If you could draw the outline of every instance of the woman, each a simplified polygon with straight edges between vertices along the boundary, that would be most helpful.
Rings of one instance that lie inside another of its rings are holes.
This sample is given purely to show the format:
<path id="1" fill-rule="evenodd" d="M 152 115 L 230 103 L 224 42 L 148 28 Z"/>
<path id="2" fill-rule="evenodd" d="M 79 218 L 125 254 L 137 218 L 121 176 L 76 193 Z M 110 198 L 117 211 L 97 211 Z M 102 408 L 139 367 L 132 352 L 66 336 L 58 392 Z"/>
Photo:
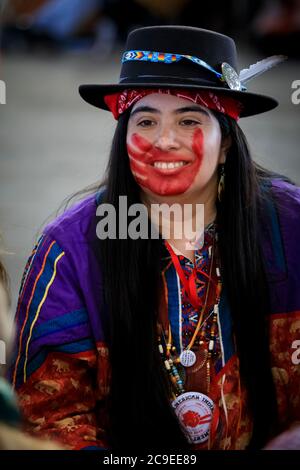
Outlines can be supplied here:
<path id="1" fill-rule="evenodd" d="M 294 342 L 299 338 L 298 249 L 300 190 L 281 177 L 259 167 L 252 161 L 245 138 L 237 123 L 238 118 L 270 110 L 278 104 L 273 98 L 247 92 L 237 73 L 235 44 L 232 39 L 214 32 L 193 28 L 169 26 L 142 28 L 134 31 L 128 36 L 119 85 L 83 85 L 79 93 L 89 103 L 112 112 L 118 121 L 112 146 L 106 181 L 89 196 L 67 211 L 46 228 L 29 259 L 22 282 L 16 318 L 18 333 L 12 379 L 30 432 L 55 439 L 72 448 L 155 449 L 231 449 L 262 448 L 273 437 L 286 430 L 300 418 L 299 385 L 299 366 L 292 363 Z M 190 205 L 195 222 L 198 204 L 204 207 L 204 241 L 193 247 L 188 236 L 174 237 L 175 219 L 169 220 L 172 229 L 168 237 L 152 219 L 152 206 L 160 203 Z M 120 230 L 131 226 L 137 202 L 144 204 L 153 237 L 119 236 Z M 263 72 L 265 62 L 243 73 L 244 83 L 258 67 Z M 112 206 L 117 216 L 110 225 L 106 214 Z M 119 196 L 126 196 L 128 215 L 121 206 Z"/>

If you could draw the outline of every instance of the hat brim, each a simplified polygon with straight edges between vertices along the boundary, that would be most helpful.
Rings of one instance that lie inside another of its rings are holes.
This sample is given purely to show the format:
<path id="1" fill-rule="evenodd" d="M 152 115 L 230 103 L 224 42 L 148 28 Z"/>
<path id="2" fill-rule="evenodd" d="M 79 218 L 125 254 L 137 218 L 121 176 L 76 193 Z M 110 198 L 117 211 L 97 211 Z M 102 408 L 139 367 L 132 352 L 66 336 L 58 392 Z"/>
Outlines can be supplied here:
<path id="1" fill-rule="evenodd" d="M 126 89 L 149 88 L 182 88 L 192 90 L 197 90 L 201 89 L 205 90 L 209 90 L 221 93 L 239 101 L 243 105 L 243 109 L 241 113 L 240 117 L 247 117 L 263 113 L 271 110 L 278 106 L 278 101 L 271 97 L 254 93 L 229 89 L 218 87 L 197 85 L 184 83 L 185 84 L 175 83 L 170 84 L 166 83 L 132 83 L 100 85 L 87 84 L 79 86 L 79 94 L 86 102 L 98 108 L 105 110 L 109 110 L 103 98 L 107 95 L 116 93 Z"/>

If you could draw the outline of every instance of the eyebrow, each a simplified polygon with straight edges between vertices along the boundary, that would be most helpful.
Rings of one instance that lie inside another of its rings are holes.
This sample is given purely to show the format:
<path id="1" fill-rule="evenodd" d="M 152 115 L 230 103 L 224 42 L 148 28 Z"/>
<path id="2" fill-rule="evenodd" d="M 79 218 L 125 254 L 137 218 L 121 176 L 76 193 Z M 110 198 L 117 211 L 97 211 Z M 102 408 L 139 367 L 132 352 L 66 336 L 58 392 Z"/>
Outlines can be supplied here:
<path id="1" fill-rule="evenodd" d="M 180 108 L 176 110 L 175 109 L 175 114 L 182 114 L 188 112 L 198 112 L 207 116 L 210 117 L 209 113 L 205 109 L 201 108 L 198 106 L 188 106 Z"/>
<path id="2" fill-rule="evenodd" d="M 141 106 L 132 111 L 130 115 L 131 117 L 136 114 L 140 112 L 160 113 L 162 112 L 157 109 L 152 107 L 146 106 Z"/>
<path id="3" fill-rule="evenodd" d="M 181 114 L 189 112 L 197 112 L 205 115 L 208 117 L 210 117 L 209 113 L 204 109 L 199 107 L 200 106 L 188 106 L 180 108 L 179 108 L 174 111 L 175 114 Z M 136 114 L 142 112 L 147 112 L 152 113 L 161 114 L 161 111 L 156 108 L 155 108 L 148 106 L 140 106 L 131 112 L 131 117 Z"/>

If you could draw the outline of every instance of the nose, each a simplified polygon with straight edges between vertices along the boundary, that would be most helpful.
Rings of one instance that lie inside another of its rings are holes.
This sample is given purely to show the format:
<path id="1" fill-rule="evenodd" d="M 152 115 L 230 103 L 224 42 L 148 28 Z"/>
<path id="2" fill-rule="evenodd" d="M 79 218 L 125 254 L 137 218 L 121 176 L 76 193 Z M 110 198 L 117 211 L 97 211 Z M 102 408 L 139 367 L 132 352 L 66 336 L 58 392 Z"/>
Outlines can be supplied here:
<path id="1" fill-rule="evenodd" d="M 168 151 L 179 148 L 179 144 L 176 138 L 176 132 L 171 127 L 167 126 L 165 126 L 159 130 L 156 140 L 154 144 L 154 147 L 161 150 L 162 151 Z"/>

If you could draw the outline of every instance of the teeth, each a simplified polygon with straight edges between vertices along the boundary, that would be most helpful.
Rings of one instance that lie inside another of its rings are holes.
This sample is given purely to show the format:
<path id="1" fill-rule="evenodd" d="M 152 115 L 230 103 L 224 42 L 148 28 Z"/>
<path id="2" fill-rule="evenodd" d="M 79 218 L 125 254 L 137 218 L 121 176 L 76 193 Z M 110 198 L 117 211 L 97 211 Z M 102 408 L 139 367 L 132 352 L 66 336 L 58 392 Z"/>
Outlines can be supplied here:
<path id="1" fill-rule="evenodd" d="M 175 162 L 169 162 L 169 163 L 158 161 L 159 162 L 154 162 L 154 167 L 164 169 L 173 169 L 179 167 L 180 167 L 186 164 L 187 163 L 183 161 Z"/>

